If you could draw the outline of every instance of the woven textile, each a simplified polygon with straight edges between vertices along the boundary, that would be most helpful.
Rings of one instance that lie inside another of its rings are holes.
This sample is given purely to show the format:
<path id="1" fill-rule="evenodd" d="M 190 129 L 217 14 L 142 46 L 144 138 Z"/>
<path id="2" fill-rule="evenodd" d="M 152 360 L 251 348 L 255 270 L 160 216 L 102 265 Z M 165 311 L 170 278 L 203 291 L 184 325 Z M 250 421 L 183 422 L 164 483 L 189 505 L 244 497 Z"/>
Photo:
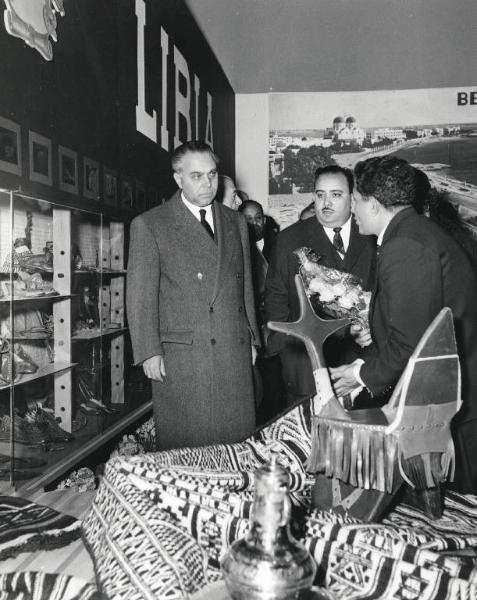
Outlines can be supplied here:
<path id="1" fill-rule="evenodd" d="M 19 553 L 40 550 L 49 550 L 62 547 L 81 537 L 81 522 L 71 516 L 59 513 L 53 509 L 20 498 L 5 496 L 0 496 L 0 561 L 16 557 Z"/>
<path id="2" fill-rule="evenodd" d="M 442 551 L 477 547 L 477 498 L 448 495 L 444 517 L 437 522 L 429 522 L 419 511 L 400 506 L 380 525 L 366 525 L 326 512 L 306 514 L 312 480 L 303 467 L 311 448 L 310 403 L 306 402 L 290 411 L 242 443 L 113 458 L 108 463 L 93 506 L 83 523 L 84 535 L 94 560 L 99 585 L 108 598 L 134 600 L 184 598 L 221 577 L 219 561 L 229 544 L 246 533 L 253 494 L 253 472 L 275 452 L 291 472 L 291 488 L 297 526 L 304 534 L 304 540 L 319 565 L 319 582 L 342 598 L 363 598 L 371 592 L 375 598 L 458 599 L 471 598 L 477 596 L 477 572 L 470 558 L 457 558 L 444 555 Z"/>
<path id="3" fill-rule="evenodd" d="M 94 585 L 86 583 L 72 576 L 64 575 L 48 574 L 36 572 L 24 572 L 18 573 L 0 574 L 0 600 L 101 600 L 105 597 L 99 593 Z"/>

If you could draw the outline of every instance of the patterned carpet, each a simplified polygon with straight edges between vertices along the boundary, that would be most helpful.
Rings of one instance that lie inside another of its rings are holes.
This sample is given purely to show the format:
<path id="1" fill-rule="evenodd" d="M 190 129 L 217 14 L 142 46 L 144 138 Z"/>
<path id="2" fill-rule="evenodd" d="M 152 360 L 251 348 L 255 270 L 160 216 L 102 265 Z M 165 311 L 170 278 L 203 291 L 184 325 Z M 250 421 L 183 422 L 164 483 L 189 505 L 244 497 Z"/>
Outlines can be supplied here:
<path id="1" fill-rule="evenodd" d="M 0 560 L 3 566 L 13 559 L 44 553 L 45 558 L 43 563 L 47 563 L 52 550 L 66 548 L 81 538 L 81 521 L 73 517 L 59 512 L 53 509 L 22 498 L 6 496 L 0 496 Z M 31 571 L 20 571 L 12 568 L 12 572 L 0 572 L 0 600 L 100 600 L 102 597 L 95 586 L 70 575 L 62 575 Z"/>
<path id="2" fill-rule="evenodd" d="M 22 552 L 29 552 L 39 550 L 49 550 L 62 547 L 81 537 L 81 523 L 73 517 L 58 512 L 52 509 L 18 497 L 0 496 L 0 561 L 15 557 Z"/>
<path id="3" fill-rule="evenodd" d="M 291 492 L 296 530 L 310 550 L 319 566 L 317 582 L 337 598 L 355 599 L 374 598 L 417 600 L 463 600 L 477 597 L 477 570 L 472 556 L 455 556 L 456 551 L 477 548 L 477 498 L 448 493 L 443 518 L 432 522 L 416 509 L 400 506 L 380 525 L 367 525 L 326 512 L 308 512 L 311 478 L 303 468 L 311 447 L 310 422 L 311 406 L 307 403 L 295 408 L 242 443 L 137 455 L 129 457 L 117 456 L 109 461 L 92 508 L 83 523 L 84 537 L 95 562 L 98 584 L 108 598 L 133 600 L 182 599 L 221 578 L 220 559 L 231 542 L 243 536 L 248 529 L 255 469 L 268 460 L 272 452 L 278 454 L 281 462 L 291 471 Z"/>

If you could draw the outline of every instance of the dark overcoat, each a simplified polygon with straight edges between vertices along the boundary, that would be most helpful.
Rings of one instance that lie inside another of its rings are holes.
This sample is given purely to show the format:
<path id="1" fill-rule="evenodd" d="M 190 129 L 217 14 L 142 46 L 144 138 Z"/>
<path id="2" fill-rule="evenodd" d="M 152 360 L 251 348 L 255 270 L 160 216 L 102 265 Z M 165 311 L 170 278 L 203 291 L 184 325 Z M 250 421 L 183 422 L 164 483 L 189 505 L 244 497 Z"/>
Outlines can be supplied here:
<path id="1" fill-rule="evenodd" d="M 166 373 L 165 382 L 153 382 L 153 405 L 159 449 L 235 442 L 254 431 L 255 421 L 251 352 L 251 341 L 260 342 L 256 323 L 250 267 L 250 254 L 247 226 L 242 215 L 218 203 L 213 205 L 216 242 L 212 240 L 201 224 L 183 203 L 178 191 L 168 202 L 136 217 L 132 222 L 127 279 L 127 312 L 135 363 L 139 364 L 153 355 L 163 355 Z"/>
<path id="2" fill-rule="evenodd" d="M 278 234 L 267 274 L 265 289 L 265 312 L 267 320 L 289 322 L 297 320 L 299 316 L 299 303 L 294 278 L 300 267 L 294 251 L 303 246 L 311 248 L 320 256 L 320 264 L 352 273 L 361 279 L 366 289 L 371 289 L 374 284 L 376 259 L 376 238 L 372 236 L 364 236 L 359 234 L 356 224 L 352 220 L 349 245 L 343 261 L 330 241 L 323 228 L 315 217 L 295 223 Z M 279 353 L 281 359 L 285 384 L 290 392 L 295 395 L 315 395 L 315 385 L 310 361 L 303 343 L 291 337 L 275 332 L 269 336 L 268 346 L 270 353 Z M 328 348 L 325 347 L 325 356 L 328 362 L 337 354 L 338 348 L 343 346 L 342 340 L 327 340 Z M 347 341 L 354 346 L 354 351 L 359 352 L 359 347 L 350 340 Z M 347 359 L 342 355 L 342 361 Z"/>

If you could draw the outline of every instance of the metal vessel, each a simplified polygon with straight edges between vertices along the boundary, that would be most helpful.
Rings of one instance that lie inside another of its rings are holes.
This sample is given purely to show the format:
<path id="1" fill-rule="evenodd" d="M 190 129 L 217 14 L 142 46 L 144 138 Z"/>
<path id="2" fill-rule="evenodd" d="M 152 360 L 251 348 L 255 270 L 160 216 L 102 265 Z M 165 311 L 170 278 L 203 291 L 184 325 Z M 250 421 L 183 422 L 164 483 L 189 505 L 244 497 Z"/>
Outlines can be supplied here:
<path id="1" fill-rule="evenodd" d="M 228 591 L 233 600 L 302 600 L 308 597 L 316 570 L 316 566 L 309 552 L 291 535 L 289 526 L 291 507 L 289 495 L 289 473 L 274 457 L 255 472 L 255 491 L 251 517 L 251 527 L 246 537 L 233 543 L 223 558 L 221 565 Z"/>

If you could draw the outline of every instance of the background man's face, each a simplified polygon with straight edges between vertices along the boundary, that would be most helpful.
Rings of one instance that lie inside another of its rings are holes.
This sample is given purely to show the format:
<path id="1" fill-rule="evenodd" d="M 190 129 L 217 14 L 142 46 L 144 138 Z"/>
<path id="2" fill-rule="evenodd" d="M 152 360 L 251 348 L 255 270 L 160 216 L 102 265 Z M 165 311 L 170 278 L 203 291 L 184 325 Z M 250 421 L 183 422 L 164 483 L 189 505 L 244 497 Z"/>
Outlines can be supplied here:
<path id="1" fill-rule="evenodd" d="M 363 197 L 357 190 L 353 193 L 352 210 L 354 217 L 359 229 L 360 234 L 365 235 L 369 235 L 374 233 L 372 214 L 371 207 L 372 209 L 372 204 L 370 200 Z"/>
<path id="2" fill-rule="evenodd" d="M 253 206 L 248 206 L 243 209 L 243 214 L 246 219 L 250 229 L 252 230 L 255 242 L 263 238 L 264 223 L 264 217 L 262 212 L 257 207 Z"/>
<path id="3" fill-rule="evenodd" d="M 316 217 L 320 224 L 330 228 L 342 226 L 349 218 L 351 213 L 351 196 L 346 176 L 341 173 L 326 173 L 319 176 L 315 183 L 315 209 Z"/>
<path id="4" fill-rule="evenodd" d="M 229 178 L 225 178 L 224 183 L 223 204 L 234 210 L 238 210 L 238 207 L 243 203 L 237 194 L 236 186 L 233 181 Z"/>
<path id="5" fill-rule="evenodd" d="M 204 207 L 212 203 L 217 192 L 218 179 L 217 166 L 211 155 L 207 152 L 188 152 L 183 158 L 180 166 L 180 170 L 174 173 L 174 179 L 188 201 L 197 206 Z"/>

